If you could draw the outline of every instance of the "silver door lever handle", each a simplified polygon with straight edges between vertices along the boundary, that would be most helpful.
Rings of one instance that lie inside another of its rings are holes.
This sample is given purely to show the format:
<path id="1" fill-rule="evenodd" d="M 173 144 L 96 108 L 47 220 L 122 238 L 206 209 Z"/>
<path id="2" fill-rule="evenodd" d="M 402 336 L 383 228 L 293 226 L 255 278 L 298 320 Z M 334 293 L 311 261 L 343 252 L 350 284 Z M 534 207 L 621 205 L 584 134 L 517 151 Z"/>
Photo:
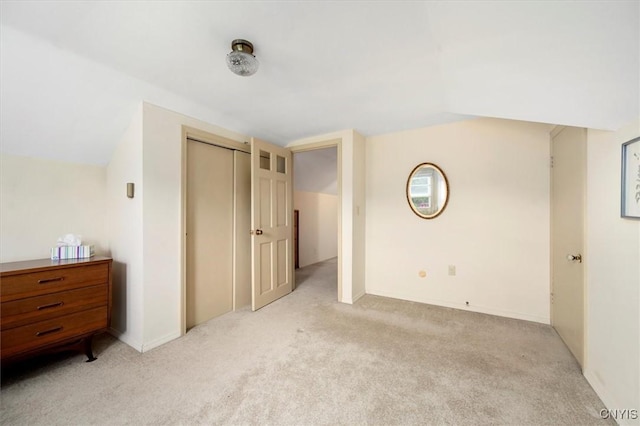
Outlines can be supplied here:
<path id="1" fill-rule="evenodd" d="M 567 260 L 570 261 L 576 261 L 580 263 L 582 263 L 582 258 L 581 254 L 573 255 L 569 254 L 568 256 L 567 254 Z"/>

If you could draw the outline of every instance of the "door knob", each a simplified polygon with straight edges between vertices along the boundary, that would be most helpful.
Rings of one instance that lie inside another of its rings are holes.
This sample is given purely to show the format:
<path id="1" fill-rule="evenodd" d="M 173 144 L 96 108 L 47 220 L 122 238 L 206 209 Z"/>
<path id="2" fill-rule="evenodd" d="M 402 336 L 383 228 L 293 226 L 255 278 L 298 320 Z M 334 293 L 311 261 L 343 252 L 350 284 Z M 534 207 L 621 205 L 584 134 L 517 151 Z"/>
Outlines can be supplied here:
<path id="1" fill-rule="evenodd" d="M 252 229 L 251 233 L 250 231 L 251 235 L 262 235 L 263 233 L 264 232 L 260 229 L 258 229 L 254 231 Z"/>
<path id="2" fill-rule="evenodd" d="M 573 255 L 569 254 L 568 256 L 567 254 L 567 260 L 572 262 L 576 261 L 580 263 L 582 263 L 582 258 L 581 254 Z"/>

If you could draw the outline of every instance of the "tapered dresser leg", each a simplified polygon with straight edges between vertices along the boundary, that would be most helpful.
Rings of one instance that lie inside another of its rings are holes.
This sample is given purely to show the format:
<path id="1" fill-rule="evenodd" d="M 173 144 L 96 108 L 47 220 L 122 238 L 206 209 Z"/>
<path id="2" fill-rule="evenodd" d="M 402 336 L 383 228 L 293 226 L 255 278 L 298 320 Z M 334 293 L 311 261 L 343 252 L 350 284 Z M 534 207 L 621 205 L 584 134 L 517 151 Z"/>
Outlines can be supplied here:
<path id="1" fill-rule="evenodd" d="M 97 358 L 93 355 L 92 348 L 92 343 L 93 335 L 92 335 L 84 339 L 85 350 L 85 354 L 88 358 L 86 362 L 92 362 L 96 360 Z"/>

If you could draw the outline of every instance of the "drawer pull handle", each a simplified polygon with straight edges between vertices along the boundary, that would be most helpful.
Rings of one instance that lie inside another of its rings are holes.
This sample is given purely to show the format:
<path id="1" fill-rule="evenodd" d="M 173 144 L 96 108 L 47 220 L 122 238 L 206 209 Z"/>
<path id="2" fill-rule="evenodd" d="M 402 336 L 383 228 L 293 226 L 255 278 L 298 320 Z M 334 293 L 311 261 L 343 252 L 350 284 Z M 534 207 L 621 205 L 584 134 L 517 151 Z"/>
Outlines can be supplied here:
<path id="1" fill-rule="evenodd" d="M 36 336 L 39 337 L 56 332 L 57 332 L 63 329 L 62 325 L 57 327 L 53 328 L 48 330 L 36 332 Z"/>
<path id="2" fill-rule="evenodd" d="M 56 302 L 58 303 L 53 303 L 45 305 L 38 306 L 37 309 L 38 310 L 42 310 L 56 307 L 63 306 L 64 304 L 64 302 Z"/>
<path id="3" fill-rule="evenodd" d="M 63 281 L 64 279 L 64 277 L 55 277 L 57 278 L 43 279 L 38 280 L 38 284 L 44 284 L 52 282 Z"/>

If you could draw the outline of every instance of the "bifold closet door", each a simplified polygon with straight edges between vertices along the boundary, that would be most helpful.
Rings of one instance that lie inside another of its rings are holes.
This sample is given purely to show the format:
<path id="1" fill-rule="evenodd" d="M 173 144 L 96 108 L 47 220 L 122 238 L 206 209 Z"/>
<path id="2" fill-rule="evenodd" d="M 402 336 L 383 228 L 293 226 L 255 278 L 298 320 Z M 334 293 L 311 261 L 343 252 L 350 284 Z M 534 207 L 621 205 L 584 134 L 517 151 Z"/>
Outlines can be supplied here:
<path id="1" fill-rule="evenodd" d="M 251 225 L 251 154 L 244 152 L 234 151 L 235 193 L 235 262 L 234 260 L 235 274 L 234 282 L 235 288 L 235 293 L 234 309 L 238 309 L 251 304 L 252 297 L 251 290 L 251 237 L 250 233 Z"/>
<path id="2" fill-rule="evenodd" d="M 187 329 L 232 310 L 233 306 L 233 264 L 234 196 L 234 164 L 233 151 L 199 142 L 187 141 L 187 224 L 186 247 L 186 323 Z"/>

